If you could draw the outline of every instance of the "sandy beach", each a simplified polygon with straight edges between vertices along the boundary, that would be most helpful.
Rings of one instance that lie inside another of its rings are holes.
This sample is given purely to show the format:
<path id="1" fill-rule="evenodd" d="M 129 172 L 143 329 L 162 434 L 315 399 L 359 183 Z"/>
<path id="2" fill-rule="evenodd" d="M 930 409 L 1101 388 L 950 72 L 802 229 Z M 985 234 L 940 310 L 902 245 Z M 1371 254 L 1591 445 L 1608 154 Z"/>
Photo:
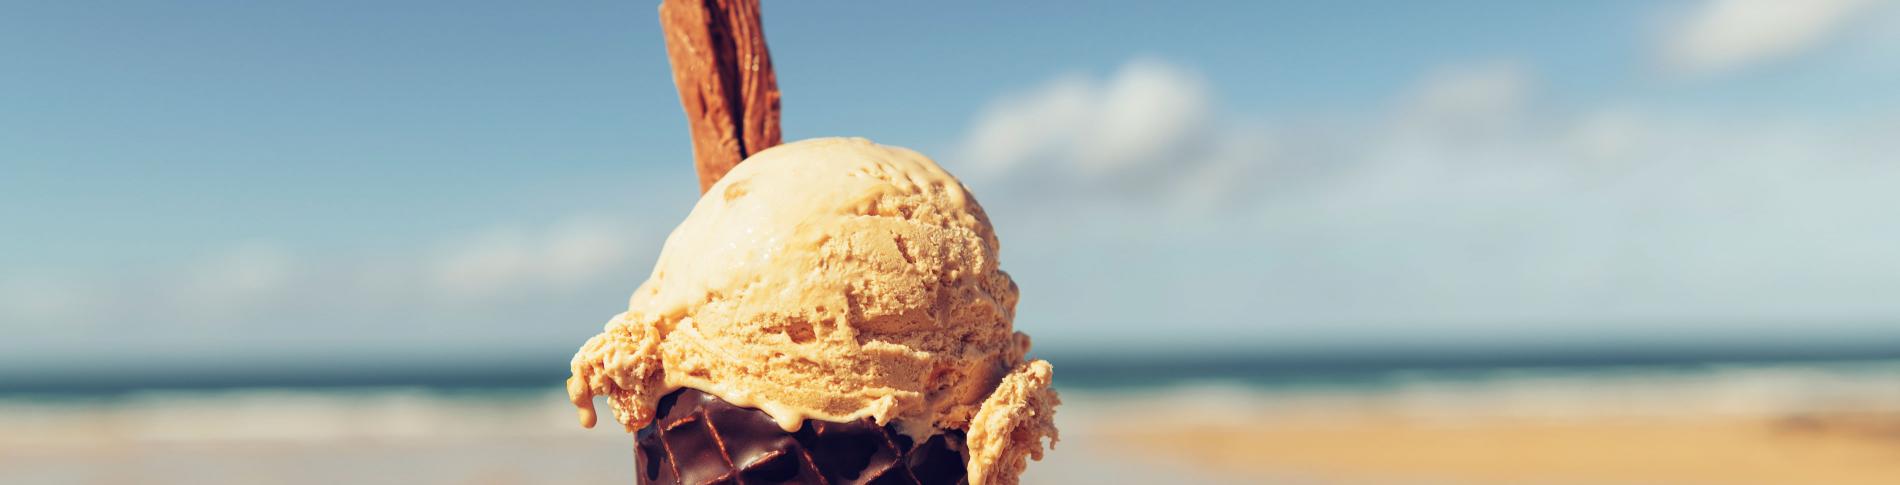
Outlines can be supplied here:
<path id="1" fill-rule="evenodd" d="M 1900 416 L 1830 416 L 1807 421 L 1722 418 L 1699 420 L 1575 420 L 1556 422 L 1505 419 L 1450 423 L 1340 415 L 1328 417 L 1266 418 L 1238 424 L 1168 423 L 1161 427 L 1076 427 L 1046 461 L 1033 465 L 1025 483 L 1113 483 L 1628 484 L 1888 484 L 1900 481 Z M 218 442 L 153 441 L 94 444 L 33 445 L 12 440 L 0 450 L 0 481 L 7 483 L 410 483 L 469 484 L 582 483 L 631 483 L 633 464 L 626 439 L 610 432 L 558 436 L 370 437 L 297 440 L 235 439 Z"/>
<path id="2" fill-rule="evenodd" d="M 1260 394 L 1217 387 L 1199 389 L 1199 403 L 1187 404 L 1158 395 L 1087 398 L 1076 414 L 1090 423 L 1091 438 L 1132 459 L 1168 461 L 1258 483 L 1631 484 L 1900 484 L 1900 390 L 1889 367 L 1871 366 L 1842 372 L 1767 367 L 1664 375 L 1644 374 L 1525 376 L 1473 382 L 1430 382 L 1374 393 L 1300 391 Z M 1149 416 L 1143 421 L 1115 420 L 1126 415 Z"/>
<path id="3" fill-rule="evenodd" d="M 1177 423 L 1163 427 L 1126 427 L 1103 432 L 1115 449 L 1132 457 L 1147 457 L 1203 465 L 1231 475 L 1267 480 L 1292 476 L 1323 483 L 1377 483 L 1778 484 L 1801 483 L 1858 484 L 1900 484 L 1900 415 L 1833 415 L 1773 418 L 1521 420 L 1500 419 L 1453 422 L 1347 415 L 1294 418 L 1263 418 L 1238 424 Z"/>

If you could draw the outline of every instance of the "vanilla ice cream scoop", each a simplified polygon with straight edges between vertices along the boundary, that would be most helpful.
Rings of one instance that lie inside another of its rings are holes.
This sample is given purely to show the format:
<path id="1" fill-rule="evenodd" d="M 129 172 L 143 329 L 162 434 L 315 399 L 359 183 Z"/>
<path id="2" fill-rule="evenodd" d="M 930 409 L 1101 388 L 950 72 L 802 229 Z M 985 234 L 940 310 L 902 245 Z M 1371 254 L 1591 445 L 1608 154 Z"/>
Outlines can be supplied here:
<path id="1" fill-rule="evenodd" d="M 627 311 L 615 317 L 575 355 L 567 388 L 587 427 L 595 421 L 592 396 L 608 395 L 618 421 L 631 432 L 650 423 L 659 398 L 679 388 L 697 389 L 736 405 L 760 409 L 789 432 L 808 419 L 841 422 L 870 418 L 919 439 L 950 429 L 967 431 L 971 483 L 1013 483 L 1027 457 L 1040 457 L 1044 437 L 1054 440 L 1053 408 L 1057 403 L 1048 362 L 1025 360 L 1029 337 L 1012 329 L 1018 288 L 998 264 L 998 241 L 986 215 L 960 182 L 920 153 L 855 138 L 822 138 L 782 145 L 756 153 L 712 185 L 667 240 L 650 278 L 634 292 Z"/>

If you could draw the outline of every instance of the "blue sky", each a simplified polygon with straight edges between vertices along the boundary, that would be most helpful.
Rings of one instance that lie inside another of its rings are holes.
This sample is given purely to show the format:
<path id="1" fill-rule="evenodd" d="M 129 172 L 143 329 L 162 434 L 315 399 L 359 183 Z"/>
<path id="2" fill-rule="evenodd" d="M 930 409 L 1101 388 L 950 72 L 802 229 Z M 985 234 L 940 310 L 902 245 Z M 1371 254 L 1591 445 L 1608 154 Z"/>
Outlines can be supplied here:
<path id="1" fill-rule="evenodd" d="M 849 135 L 920 149 L 964 177 L 996 218 L 1009 268 L 1025 291 L 1018 324 L 1047 349 L 1307 348 L 1556 345 L 1572 342 L 1813 342 L 1899 337 L 1900 229 L 1887 215 L 1900 180 L 1900 6 L 1884 1 L 1699 0 L 1660 2 L 1125 2 L 1082 7 L 1023 2 L 888 4 L 768 2 L 764 16 L 784 95 L 786 138 Z M 644 277 L 662 239 L 695 199 L 688 140 L 649 2 L 207 2 L 8 2 L 0 29 L 0 273 L 0 362 L 24 369 L 80 360 L 193 361 L 346 355 L 380 358 L 563 353 L 597 329 Z"/>

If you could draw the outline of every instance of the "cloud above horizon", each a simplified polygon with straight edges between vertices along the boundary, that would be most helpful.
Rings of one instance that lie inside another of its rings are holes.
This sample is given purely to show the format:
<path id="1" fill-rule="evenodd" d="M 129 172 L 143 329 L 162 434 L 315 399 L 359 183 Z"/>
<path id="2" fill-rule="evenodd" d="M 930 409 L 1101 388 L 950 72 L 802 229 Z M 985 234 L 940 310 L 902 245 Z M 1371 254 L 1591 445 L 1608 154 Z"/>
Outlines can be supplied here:
<path id="1" fill-rule="evenodd" d="M 953 159 L 964 164 L 964 179 L 979 186 L 996 184 L 1001 191 L 1033 190 L 1047 199 L 1096 200 L 1106 197 L 1177 207 L 1204 208 L 1230 197 L 1239 187 L 1229 182 L 1248 175 L 1237 171 L 1268 155 L 1275 144 L 1264 127 L 1242 123 L 1216 123 L 1211 104 L 1213 94 L 1200 74 L 1152 57 L 1139 57 L 1127 62 L 1103 80 L 1073 72 L 1021 93 L 1006 94 L 988 104 L 973 121 Z"/>
<path id="2" fill-rule="evenodd" d="M 38 330 L 17 337 L 15 344 L 46 345 L 80 342 L 120 345 L 134 343 L 189 353 L 202 344 L 274 348 L 288 341 L 347 341 L 354 335 L 374 330 L 384 342 L 437 341 L 445 347 L 497 345 L 546 325 L 537 315 L 570 315 L 574 301 L 619 301 L 642 276 L 631 270 L 657 248 L 655 230 L 596 215 L 578 215 L 536 225 L 499 224 L 415 248 L 386 251 L 319 254 L 315 249 L 277 241 L 243 241 L 173 265 L 80 278 L 27 273 L 0 277 L 0 320 Z M 613 313 L 613 306 L 598 306 L 589 315 L 603 322 Z"/>
<path id="3" fill-rule="evenodd" d="M 998 226 L 1004 265 L 1023 288 L 1018 324 L 1046 351 L 1193 350 L 1212 345 L 1329 348 L 1367 343 L 1507 345 L 1599 339 L 1629 342 L 1895 337 L 1900 311 L 1900 228 L 1886 212 L 1900 204 L 1900 96 L 1885 86 L 1900 77 L 1900 4 L 1889 0 L 1711 0 L 1659 5 L 1580 3 L 1504 9 L 1479 28 L 1457 10 L 1319 5 L 1298 12 L 1246 3 L 1191 9 L 1244 22 L 1162 23 L 1128 7 L 1077 23 L 999 23 L 987 38 L 948 28 L 876 45 L 819 23 L 778 23 L 789 125 L 807 133 L 861 135 L 924 149 L 965 180 Z M 692 200 L 690 151 L 662 51 L 604 39 L 625 26 L 550 32 L 546 54 L 494 58 L 495 49 L 526 48 L 470 28 L 428 38 L 469 49 L 411 49 L 371 64 L 378 45 L 329 42 L 325 27 L 285 33 L 322 56 L 293 73 L 232 61 L 258 52 L 197 34 L 199 11 L 136 26 L 204 56 L 151 59 L 56 24 L 31 34 L 64 41 L 9 52 L 40 62 L 24 84 L 12 131 L 27 149 L 1 150 L 0 211 L 12 237 L 0 241 L 0 371 L 95 358 L 144 363 L 157 354 L 223 362 L 234 355 L 389 356 L 568 352 L 619 310 Z M 419 8 L 417 17 L 378 23 L 395 31 L 442 20 Z M 894 9 L 889 27 L 939 27 Z M 1266 29 L 1244 15 L 1265 16 L 1310 28 Z M 1046 44 L 1019 46 L 1009 39 L 1048 34 Z M 321 87 L 321 96 L 276 96 Z"/>
<path id="4" fill-rule="evenodd" d="M 1817 0 L 1795 1 L 1767 0 L 1706 0 L 1671 27 L 1663 40 L 1660 57 L 1669 71 L 1691 75 L 1707 75 L 1743 69 L 1762 63 L 1790 57 L 1815 47 L 1841 33 L 1863 14 L 1883 5 L 1882 0 Z"/>
<path id="5" fill-rule="evenodd" d="M 1502 60 L 1447 64 L 1420 74 L 1411 87 L 1391 95 L 1385 111 L 1318 121 L 1206 110 L 1131 118 L 1154 121 L 1135 163 L 1099 164 L 1099 152 L 1120 142 L 1091 136 L 1106 113 L 1146 103 L 1102 94 L 1138 79 L 1159 83 L 1139 90 L 1157 99 L 1194 99 L 1203 106 L 1223 105 L 1191 69 L 1139 58 L 1100 79 L 1071 73 L 1034 89 L 1007 95 L 974 121 L 954 166 L 993 176 L 971 182 L 998 220 L 1012 266 L 1029 294 L 1056 294 L 1057 305 L 1025 296 L 1025 320 L 1124 323 L 1091 327 L 1088 336 L 1144 334 L 1142 322 L 1172 321 L 1220 330 L 1209 335 L 1289 336 L 1412 335 L 1406 328 L 1434 328 L 1442 338 L 1513 338 L 1561 330 L 1593 335 L 1641 335 L 1657 322 L 1670 322 L 1684 338 L 1723 335 L 1726 330 L 1859 329 L 1900 315 L 1900 303 L 1882 295 L 1900 290 L 1900 256 L 1885 248 L 1900 235 L 1882 214 L 1900 200 L 1882 181 L 1900 180 L 1900 168 L 1884 155 L 1900 150 L 1900 112 L 1817 121 L 1712 117 L 1609 100 L 1597 106 L 1565 109 L 1537 96 L 1543 84 L 1524 63 Z M 996 141 L 1013 127 L 1040 127 L 1035 143 Z M 1194 306 L 1080 303 L 1154 300 L 1203 302 Z M 1114 278 L 1089 266 L 1110 264 L 1120 272 L 1161 278 Z M 1197 199 L 1211 191 L 1228 194 L 1211 206 Z M 1246 141 L 1247 150 L 1209 150 Z"/>
<path id="6" fill-rule="evenodd" d="M 1900 258 L 1886 244 L 1900 239 L 1900 227 L 1882 223 L 1900 196 L 1888 189 L 1900 170 L 1886 155 L 1900 152 L 1900 112 L 1824 120 L 1732 119 L 1616 101 L 1566 109 L 1540 96 L 1548 86 L 1528 64 L 1507 58 L 1445 64 L 1421 72 L 1377 111 L 1308 119 L 1221 110 L 1224 98 L 1192 67 L 1140 56 L 1101 76 L 1073 72 L 999 97 L 972 119 L 956 155 L 943 160 L 981 195 L 1005 240 L 1005 265 L 1025 288 L 1021 324 L 1058 350 L 1156 339 L 1156 321 L 1175 324 L 1165 339 L 1183 345 L 1244 341 L 1304 345 L 1387 339 L 1507 341 L 1569 335 L 1687 338 L 1807 330 L 1866 331 L 1868 323 L 1900 317 Z M 103 340 L 193 351 L 204 345 L 247 346 L 242 342 L 351 342 L 352 335 L 376 331 L 379 342 L 440 342 L 447 348 L 557 341 L 534 322 L 603 320 L 643 276 L 632 270 L 650 261 L 664 232 L 597 214 L 533 224 L 498 223 L 408 248 L 337 253 L 283 241 L 243 240 L 178 264 L 122 274 L 10 274 L 0 280 L 0 319 L 38 329 L 16 345 Z"/>

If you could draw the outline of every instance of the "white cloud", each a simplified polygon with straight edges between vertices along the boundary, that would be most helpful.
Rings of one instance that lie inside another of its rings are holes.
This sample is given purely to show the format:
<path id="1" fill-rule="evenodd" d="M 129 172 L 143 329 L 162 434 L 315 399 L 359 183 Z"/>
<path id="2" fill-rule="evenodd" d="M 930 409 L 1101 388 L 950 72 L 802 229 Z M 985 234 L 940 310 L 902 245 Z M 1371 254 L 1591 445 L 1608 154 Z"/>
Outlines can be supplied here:
<path id="1" fill-rule="evenodd" d="M 544 254 L 547 259 L 544 274 L 552 281 L 565 284 L 585 283 L 606 274 L 625 270 L 621 266 L 637 256 L 646 256 L 640 244 L 634 242 L 637 236 L 631 228 L 600 218 L 580 218 L 566 221 L 553 227 L 544 242 Z"/>
<path id="2" fill-rule="evenodd" d="M 1646 137 L 1642 117 L 1627 109 L 1610 108 L 1578 116 L 1564 135 L 1568 142 L 1564 150 L 1575 153 L 1583 160 L 1601 163 L 1610 163 L 1627 158 L 1638 150 Z"/>
<path id="3" fill-rule="evenodd" d="M 1505 61 L 1449 65 L 1427 74 L 1405 98 L 1407 104 L 1397 116 L 1407 130 L 1448 130 L 1455 133 L 1476 130 L 1493 130 L 1514 123 L 1522 113 L 1534 81 L 1521 64 Z"/>
<path id="4" fill-rule="evenodd" d="M 1091 80 L 1077 75 L 1055 80 L 1030 93 L 1006 97 L 990 105 L 981 116 L 964 143 L 961 159 L 971 162 L 974 168 L 986 174 L 1005 173 L 1023 169 L 1022 165 L 1037 163 L 1039 158 L 1047 157 L 1073 143 L 1079 126 L 1086 122 L 1093 110 L 1095 85 Z"/>
<path id="5" fill-rule="evenodd" d="M 1207 120 L 1206 87 L 1196 74 L 1153 59 L 1136 59 L 1122 66 L 1114 75 L 1100 81 L 1081 75 L 1064 76 L 1026 93 L 1008 96 L 989 106 L 979 118 L 964 141 L 960 159 L 988 173 L 1054 168 L 1069 176 L 1100 177 L 1137 169 L 1144 164 L 1165 163 Z"/>
<path id="6" fill-rule="evenodd" d="M 1094 111 L 1078 124 L 1080 138 L 1069 141 L 1073 150 L 1072 159 L 1081 172 L 1099 174 L 1125 170 L 1142 163 L 1166 163 L 1165 157 L 1178 151 L 1207 120 L 1207 89 L 1197 75 L 1152 59 L 1138 59 L 1128 63 L 1095 93 Z"/>
<path id="7" fill-rule="evenodd" d="M 90 275 L 67 272 L 5 275 L 0 280 L 0 331 L 14 331 L 12 339 L 0 339 L 0 362 L 10 353 L 50 355 L 76 351 L 75 345 L 121 349 L 130 357 L 146 352 L 188 353 L 210 348 L 268 354 L 273 349 L 309 350 L 330 347 L 392 346 L 407 342 L 439 342 L 445 345 L 515 341 L 524 335 L 555 339 L 560 333 L 534 333 L 541 325 L 566 322 L 577 328 L 593 327 L 612 312 L 644 274 L 631 256 L 647 254 L 655 235 L 604 217 L 580 216 L 541 225 L 503 225 L 406 249 L 340 252 L 261 241 L 234 244 L 197 259 Z"/>
<path id="8" fill-rule="evenodd" d="M 1262 131 L 1240 125 L 1219 127 L 1211 109 L 1209 88 L 1198 73 L 1151 58 L 1137 58 L 1125 64 L 1102 80 L 1079 74 L 1062 76 L 1034 89 L 1002 97 L 988 106 L 970 127 L 953 162 L 978 186 L 996 186 L 991 192 L 1084 195 L 1090 193 L 1135 194 L 1170 205 L 1205 207 L 1228 196 L 1217 184 L 1195 184 L 1188 181 L 1245 176 L 1241 171 L 1265 156 L 1268 144 L 1257 137 Z"/>
<path id="9" fill-rule="evenodd" d="M 94 316 L 90 309 L 95 308 L 100 304 L 94 291 L 69 279 L 60 279 L 42 275 L 30 276 L 8 275 L 12 278 L 0 279 L 0 321 L 32 326 L 52 326 L 63 323 L 68 325 L 90 321 Z"/>
<path id="10" fill-rule="evenodd" d="M 278 244 L 253 241 L 236 245 L 183 271 L 178 277 L 162 282 L 158 290 L 172 292 L 172 298 L 178 308 L 200 321 L 220 316 L 226 316 L 267 304 L 273 299 L 292 297 L 283 293 L 294 276 L 300 271 L 289 251 Z"/>
<path id="11" fill-rule="evenodd" d="M 1850 24 L 1857 16 L 1878 3 L 1874 0 L 1707 0 L 1667 33 L 1662 46 L 1662 59 L 1666 67 L 1675 72 L 1691 74 L 1707 74 L 1744 68 L 1750 65 L 1795 55 L 1818 45 Z"/>
<path id="12" fill-rule="evenodd" d="M 1900 232 L 1887 213 L 1900 204 L 1899 181 L 1900 118 L 1793 118 L 1713 116 L 1614 99 L 1570 109 L 1539 98 L 1545 87 L 1528 65 L 1508 60 L 1450 64 L 1426 71 L 1372 112 L 1293 117 L 1231 112 L 1199 74 L 1182 66 L 1143 58 L 1104 76 L 1071 75 L 1001 98 L 973 120 L 959 155 L 945 159 L 981 196 L 1004 239 L 1006 266 L 1024 287 L 1019 323 L 1042 343 L 1209 338 L 1237 340 L 1492 338 L 1563 333 L 1620 337 L 1710 335 L 1737 321 L 1771 330 L 1840 328 L 1846 322 L 1900 318 L 1900 254 L 1890 249 Z M 406 248 L 353 251 L 283 244 L 242 244 L 184 268 L 58 279 L 8 273 L 0 284 L 0 324 L 38 320 L 61 330 L 0 343 L 0 354 L 38 343 L 101 345 L 85 336 L 110 336 L 143 348 L 187 348 L 210 339 L 295 341 L 329 339 L 333 349 L 408 341 L 554 342 L 597 329 L 641 279 L 661 234 L 602 216 L 529 224 L 503 224 Z"/>
<path id="13" fill-rule="evenodd" d="M 123 271 L 101 274 L 32 275 L 0 282 L 0 323 L 18 322 L 70 329 L 89 328 L 134 315 L 141 321 L 167 319 L 181 323 L 212 323 L 244 318 L 256 310 L 268 309 L 298 295 L 291 295 L 305 270 L 285 247 L 274 243 L 251 241 L 231 245 L 207 256 L 169 269 L 148 273 Z"/>
<path id="14" fill-rule="evenodd" d="M 1669 338 L 1715 338 L 1777 331 L 1843 329 L 1900 316 L 1900 302 L 1883 295 L 1900 289 L 1900 255 L 1883 248 L 1900 237 L 1900 226 L 1881 223 L 1900 195 L 1884 187 L 1900 176 L 1887 151 L 1900 113 L 1890 118 L 1842 117 L 1818 120 L 1714 117 L 1613 101 L 1596 108 L 1570 109 L 1541 102 L 1538 78 L 1520 63 L 1495 61 L 1447 65 L 1424 73 L 1382 112 L 1331 120 L 1283 119 L 1240 113 L 1204 113 L 1196 133 L 1145 157 L 1172 170 L 1165 176 L 1126 165 L 1144 184 L 1107 186 L 1069 166 L 1070 153 L 1022 161 L 1017 170 L 977 188 L 1004 235 L 1010 269 L 1025 288 L 1021 322 L 1103 322 L 1082 327 L 1044 327 L 1047 341 L 1151 338 L 1147 322 L 1171 322 L 1207 330 L 1187 335 L 1289 339 L 1400 338 L 1411 336 L 1490 339 L 1537 335 L 1654 336 L 1653 323 L 1672 323 Z M 1097 190 L 1065 190 L 1037 169 L 1055 170 Z M 1062 95 L 1053 97 L 1107 103 L 1107 97 Z M 1016 95 L 1003 98 L 1033 104 L 1051 99 Z M 1202 103 L 1220 105 L 1213 93 L 1203 92 Z M 1064 111 L 1095 112 L 1101 108 L 1067 106 Z M 994 119 L 979 116 L 974 134 Z"/>
<path id="15" fill-rule="evenodd" d="M 634 254 L 633 234 L 628 229 L 599 218 L 575 218 L 558 223 L 536 235 L 515 228 L 496 228 L 470 238 L 447 243 L 432 264 L 430 279 L 435 287 L 449 297 L 487 297 L 506 290 L 538 286 L 579 284 L 616 270 Z"/>
<path id="16" fill-rule="evenodd" d="M 496 292 L 526 276 L 535 268 L 533 258 L 538 251 L 531 249 L 527 236 L 516 230 L 496 229 L 473 237 L 466 241 L 454 241 L 442 250 L 432 272 L 432 284 L 450 294 L 474 296 Z"/>
<path id="17" fill-rule="evenodd" d="M 1257 188 L 1261 181 L 1256 178 L 1267 169 L 1280 145 L 1279 136 L 1269 127 L 1261 123 L 1245 121 L 1235 121 L 1220 127 L 1221 133 L 1208 138 L 1209 146 L 1197 156 L 1199 162 L 1182 164 L 1180 174 L 1164 192 L 1174 205 L 1191 213 L 1217 212 L 1230 204 L 1242 193 Z"/>

